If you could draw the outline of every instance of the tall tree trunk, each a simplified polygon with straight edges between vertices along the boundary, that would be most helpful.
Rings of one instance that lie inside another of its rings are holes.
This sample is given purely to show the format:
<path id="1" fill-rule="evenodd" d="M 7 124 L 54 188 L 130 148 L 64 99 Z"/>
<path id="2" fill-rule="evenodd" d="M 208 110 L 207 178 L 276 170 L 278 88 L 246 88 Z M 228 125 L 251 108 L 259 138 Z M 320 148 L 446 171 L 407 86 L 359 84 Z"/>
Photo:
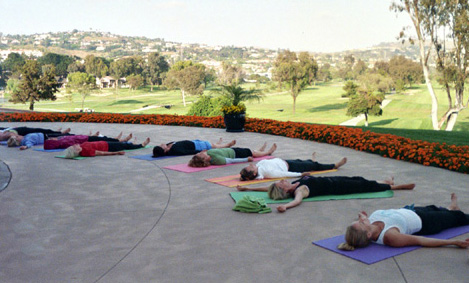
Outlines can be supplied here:
<path id="1" fill-rule="evenodd" d="M 183 102 L 183 106 L 186 107 L 185 94 L 185 92 L 182 88 L 181 90 Z"/>
<path id="2" fill-rule="evenodd" d="M 431 114 L 432 125 L 434 130 L 440 130 L 440 127 L 438 125 L 438 119 L 437 115 L 438 111 L 438 101 L 431 82 L 429 69 L 427 63 L 425 59 L 425 50 L 424 43 L 423 39 L 419 39 L 420 55 L 421 59 L 421 63 L 424 75 L 425 82 L 430 95 L 432 103 Z"/>
<path id="3" fill-rule="evenodd" d="M 368 114 L 366 113 L 364 113 L 365 119 L 365 127 L 368 127 Z"/>

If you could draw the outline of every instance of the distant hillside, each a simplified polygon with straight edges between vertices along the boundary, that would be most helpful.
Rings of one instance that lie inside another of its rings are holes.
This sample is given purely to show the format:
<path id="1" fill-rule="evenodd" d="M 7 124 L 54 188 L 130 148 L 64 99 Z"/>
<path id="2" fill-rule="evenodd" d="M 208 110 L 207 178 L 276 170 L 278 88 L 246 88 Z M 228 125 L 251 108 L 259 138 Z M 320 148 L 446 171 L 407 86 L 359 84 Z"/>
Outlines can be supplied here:
<path id="1" fill-rule="evenodd" d="M 84 58 L 88 54 L 105 57 L 112 59 L 132 55 L 144 55 L 150 52 L 159 52 L 175 60 L 181 59 L 201 62 L 209 60 L 222 61 L 232 61 L 236 63 L 245 63 L 251 60 L 258 60 L 270 61 L 274 58 L 279 50 L 273 50 L 251 47 L 219 46 L 210 46 L 202 44 L 185 44 L 167 41 L 159 38 L 153 39 L 142 37 L 122 36 L 104 32 L 74 30 L 70 32 L 64 32 L 28 35 L 0 35 L 0 50 L 37 50 L 44 53 L 51 52 Z M 392 43 L 383 43 L 369 48 L 330 53 L 312 53 L 319 64 L 328 63 L 332 65 L 342 64 L 344 56 L 351 54 L 357 59 L 361 59 L 369 64 L 382 60 L 386 61 L 397 55 L 402 55 L 414 60 L 418 61 L 418 47 L 413 45 L 396 42 Z"/>

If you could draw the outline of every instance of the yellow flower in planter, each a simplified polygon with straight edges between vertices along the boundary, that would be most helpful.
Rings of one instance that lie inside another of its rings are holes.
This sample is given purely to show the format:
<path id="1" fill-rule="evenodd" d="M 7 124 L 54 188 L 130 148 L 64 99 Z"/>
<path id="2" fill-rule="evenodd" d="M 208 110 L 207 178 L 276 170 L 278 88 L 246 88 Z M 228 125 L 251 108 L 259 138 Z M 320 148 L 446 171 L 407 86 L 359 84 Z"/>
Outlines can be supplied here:
<path id="1" fill-rule="evenodd" d="M 238 104 L 237 106 L 233 105 L 227 106 L 223 106 L 221 110 L 225 115 L 228 114 L 236 114 L 245 113 L 246 111 L 246 106 L 243 104 Z"/>

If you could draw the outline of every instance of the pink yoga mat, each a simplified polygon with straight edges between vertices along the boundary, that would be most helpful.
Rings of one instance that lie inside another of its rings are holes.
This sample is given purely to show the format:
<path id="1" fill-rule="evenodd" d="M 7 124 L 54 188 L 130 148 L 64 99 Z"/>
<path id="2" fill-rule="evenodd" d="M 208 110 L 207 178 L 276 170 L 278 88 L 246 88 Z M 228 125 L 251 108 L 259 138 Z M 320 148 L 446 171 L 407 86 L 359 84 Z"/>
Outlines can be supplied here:
<path id="1" fill-rule="evenodd" d="M 182 164 L 166 166 L 162 168 L 188 173 L 198 172 L 203 171 L 216 169 L 233 165 L 240 163 L 232 163 L 234 164 L 220 165 L 214 165 L 206 167 L 190 167 L 186 164 Z M 274 157 L 272 156 L 266 156 L 262 157 L 254 158 L 254 161 L 257 161 L 265 159 L 270 159 Z"/>

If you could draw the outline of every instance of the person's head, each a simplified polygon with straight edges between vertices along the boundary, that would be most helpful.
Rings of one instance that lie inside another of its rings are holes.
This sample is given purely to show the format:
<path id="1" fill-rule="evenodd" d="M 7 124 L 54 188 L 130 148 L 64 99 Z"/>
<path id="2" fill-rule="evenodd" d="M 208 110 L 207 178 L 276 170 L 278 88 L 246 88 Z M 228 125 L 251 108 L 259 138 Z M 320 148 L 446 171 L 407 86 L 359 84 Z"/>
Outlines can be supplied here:
<path id="1" fill-rule="evenodd" d="M 258 173 L 257 171 L 257 167 L 255 164 L 251 163 L 251 164 L 244 168 L 240 171 L 240 177 L 242 181 L 249 180 L 253 180 L 257 177 Z"/>
<path id="2" fill-rule="evenodd" d="M 64 157 L 70 159 L 78 156 L 82 149 L 78 144 L 71 146 L 66 149 L 65 149 L 64 153 Z"/>
<path id="3" fill-rule="evenodd" d="M 353 222 L 352 225 L 348 226 L 346 230 L 345 237 L 345 243 L 342 243 L 337 246 L 338 249 L 351 251 L 357 248 L 364 247 L 370 244 L 372 235 L 370 223 L 367 217 L 360 213 L 358 220 Z"/>
<path id="4" fill-rule="evenodd" d="M 160 146 L 155 146 L 153 149 L 153 157 L 156 157 L 165 156 L 166 154 L 165 150 Z"/>
<path id="5" fill-rule="evenodd" d="M 7 146 L 10 147 L 16 147 L 20 145 L 20 142 L 18 138 L 16 137 L 18 136 L 10 136 L 8 140 L 7 141 Z"/>
<path id="6" fill-rule="evenodd" d="M 279 200 L 288 198 L 290 196 L 290 192 L 296 187 L 287 181 L 287 180 L 283 179 L 283 180 L 276 182 L 272 184 L 268 187 L 268 197 L 274 200 Z"/>
<path id="7" fill-rule="evenodd" d="M 188 165 L 191 167 L 206 167 L 210 166 L 210 162 L 211 158 L 206 152 L 206 150 L 205 150 L 201 152 L 200 152 L 193 156 Z"/>

